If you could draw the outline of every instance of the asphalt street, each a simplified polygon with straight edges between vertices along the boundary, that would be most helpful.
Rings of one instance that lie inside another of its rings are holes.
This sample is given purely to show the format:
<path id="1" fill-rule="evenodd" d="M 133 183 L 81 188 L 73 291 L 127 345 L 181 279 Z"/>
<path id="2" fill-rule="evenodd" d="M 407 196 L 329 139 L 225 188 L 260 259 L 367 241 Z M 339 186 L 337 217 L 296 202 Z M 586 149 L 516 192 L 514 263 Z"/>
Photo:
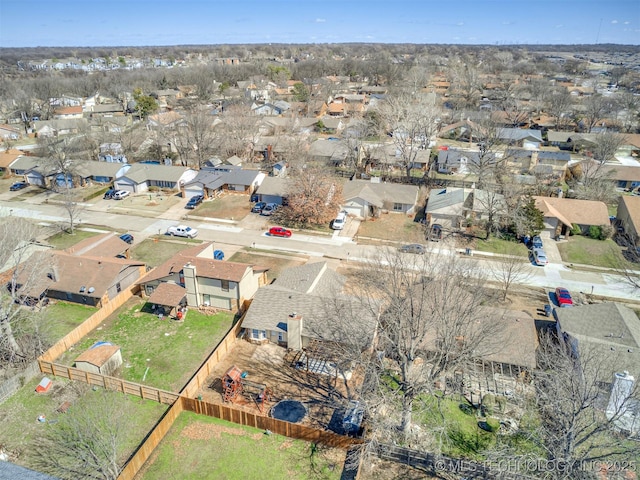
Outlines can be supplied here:
<path id="1" fill-rule="evenodd" d="M 230 245 L 276 251 L 289 252 L 311 256 L 339 259 L 350 262 L 367 262 L 383 246 L 359 245 L 348 236 L 336 234 L 332 236 L 307 234 L 295 232 L 291 238 L 278 238 L 268 236 L 265 231 L 241 227 L 237 224 L 230 224 L 194 218 L 183 220 L 184 210 L 180 207 L 164 213 L 161 219 L 111 213 L 88 203 L 81 215 L 79 229 L 83 223 L 94 225 L 104 225 L 106 230 L 128 231 L 134 235 L 137 243 L 152 235 L 162 234 L 170 226 L 183 222 L 199 230 L 199 239 L 216 242 L 219 246 Z M 544 267 L 537 267 L 526 261 L 528 276 L 521 284 L 549 289 L 562 286 L 571 291 L 611 298 L 640 301 L 640 295 L 629 288 L 621 276 L 602 271 L 582 271 L 558 262 L 559 255 L 550 255 L 552 262 Z M 64 209 L 61 205 L 0 201 L 0 217 L 10 215 L 33 219 L 44 225 L 50 225 L 67 222 Z M 478 271 L 489 272 L 491 265 L 491 255 L 474 252 L 467 260 L 477 264 Z M 443 243 L 430 244 L 429 255 L 465 255 L 461 251 L 448 248 Z M 556 247 L 549 243 L 554 240 L 545 240 L 545 245 L 552 249 Z"/>

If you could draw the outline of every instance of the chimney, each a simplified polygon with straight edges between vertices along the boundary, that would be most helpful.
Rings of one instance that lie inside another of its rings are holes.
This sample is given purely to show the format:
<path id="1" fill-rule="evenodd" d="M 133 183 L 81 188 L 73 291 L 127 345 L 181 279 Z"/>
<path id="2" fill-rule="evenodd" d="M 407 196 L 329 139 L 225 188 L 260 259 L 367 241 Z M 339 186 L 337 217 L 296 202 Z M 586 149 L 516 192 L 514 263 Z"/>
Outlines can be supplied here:
<path id="1" fill-rule="evenodd" d="M 288 348 L 295 350 L 301 350 L 303 346 L 302 343 L 302 331 L 303 325 L 302 320 L 302 316 L 298 315 L 294 312 L 288 316 L 287 323 L 287 336 Z"/>

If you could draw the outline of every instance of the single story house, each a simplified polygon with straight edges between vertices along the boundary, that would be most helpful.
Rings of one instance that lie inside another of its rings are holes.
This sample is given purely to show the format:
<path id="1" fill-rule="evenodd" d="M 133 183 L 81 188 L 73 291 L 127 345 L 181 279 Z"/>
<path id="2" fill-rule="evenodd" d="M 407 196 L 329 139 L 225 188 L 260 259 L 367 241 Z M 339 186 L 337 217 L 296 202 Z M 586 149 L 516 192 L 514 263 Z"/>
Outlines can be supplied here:
<path id="1" fill-rule="evenodd" d="M 602 168 L 603 175 L 612 180 L 615 184 L 617 188 L 624 189 L 634 189 L 640 186 L 640 166 L 622 165 L 614 165 L 604 164 Z"/>
<path id="2" fill-rule="evenodd" d="M 343 163 L 348 155 L 347 146 L 344 142 L 333 140 L 323 139 L 319 139 L 310 144 L 308 153 L 309 157 L 315 161 L 329 163 L 335 165 L 339 165 Z"/>
<path id="3" fill-rule="evenodd" d="M 267 176 L 265 173 L 257 170 L 245 170 L 238 166 L 228 165 L 221 165 L 217 167 L 203 167 L 192 180 L 183 185 L 183 196 L 187 198 L 196 195 L 203 195 L 208 198 L 217 196 L 220 192 L 229 191 L 251 194 L 258 188 Z"/>
<path id="4" fill-rule="evenodd" d="M 23 134 L 24 130 L 5 124 L 0 124 L 0 139 L 9 140 L 17 140 L 21 138 Z"/>
<path id="5" fill-rule="evenodd" d="M 301 350 L 309 346 L 313 341 L 344 342 L 344 335 L 352 336 L 360 341 L 363 349 L 371 346 L 376 334 L 377 319 L 368 314 L 357 299 L 340 293 L 345 281 L 343 276 L 330 269 L 325 261 L 284 269 L 274 283 L 258 289 L 243 320 L 242 326 L 249 341 L 256 343 L 273 343 L 296 350 Z M 335 319 L 341 325 L 333 324 L 328 318 Z"/>
<path id="6" fill-rule="evenodd" d="M 479 151 L 449 149 L 445 150 L 439 150 L 437 160 L 437 172 L 442 173 L 451 174 L 455 173 L 460 174 L 468 174 L 473 170 L 474 166 L 480 164 L 481 160 Z M 496 158 L 494 153 L 489 152 L 484 154 L 482 159 L 483 163 L 496 163 Z"/>
<path id="7" fill-rule="evenodd" d="M 439 190 L 432 189 L 427 202 L 425 212 L 426 222 L 428 225 L 435 224 L 440 224 L 447 228 L 456 229 L 461 227 L 462 221 L 466 215 L 466 211 L 471 208 L 473 197 L 471 197 L 472 190 L 460 188 L 447 188 Z"/>
<path id="8" fill-rule="evenodd" d="M 508 149 L 505 153 L 505 157 L 508 162 L 515 164 L 524 171 L 535 171 L 537 167 L 542 165 L 547 166 L 551 166 L 552 171 L 560 173 L 564 173 L 571 158 L 570 152 L 564 151 L 550 151 L 540 150 L 518 149 Z"/>
<path id="9" fill-rule="evenodd" d="M 550 235 L 552 239 L 559 235 L 567 235 L 573 225 L 578 225 L 584 233 L 592 225 L 598 226 L 609 225 L 610 223 L 607 205 L 603 202 L 586 200 L 572 199 L 553 197 L 533 197 L 535 200 L 535 206 L 543 212 L 545 229 Z"/>
<path id="10" fill-rule="evenodd" d="M 539 130 L 512 128 L 499 128 L 497 131 L 497 138 L 503 142 L 510 145 L 517 145 L 525 148 L 534 149 L 538 149 L 541 145 L 543 141 L 542 136 L 542 132 Z"/>
<path id="11" fill-rule="evenodd" d="M 343 194 L 344 202 L 342 208 L 350 215 L 362 218 L 377 217 L 382 210 L 400 213 L 413 214 L 418 200 L 419 191 L 418 186 L 379 182 L 379 178 L 372 176 L 371 181 L 363 180 L 353 180 L 343 183 Z"/>
<path id="12" fill-rule="evenodd" d="M 619 221 L 625 233 L 629 239 L 636 247 L 640 247 L 640 196 L 634 196 L 622 195 L 619 199 L 616 217 Z"/>
<path id="13" fill-rule="evenodd" d="M 87 238 L 64 250 L 68 254 L 76 256 L 81 256 L 86 255 L 92 257 L 120 258 L 124 257 L 128 257 L 130 245 L 121 239 L 117 233 L 112 232 L 108 232 Z"/>
<path id="14" fill-rule="evenodd" d="M 107 342 L 98 342 L 91 347 L 75 359 L 75 367 L 84 371 L 108 376 L 113 374 L 122 365 L 123 361 L 120 347 Z"/>
<path id="15" fill-rule="evenodd" d="M 280 205 L 286 203 L 290 186 L 292 183 L 292 179 L 274 176 L 266 176 L 261 183 L 256 192 L 259 201 L 262 201 L 268 203 L 276 203 Z"/>
<path id="16" fill-rule="evenodd" d="M 197 175 L 197 171 L 187 167 L 151 164 L 136 163 L 131 165 L 125 165 L 127 169 L 124 174 L 114 181 L 114 188 L 118 190 L 123 190 L 134 193 L 146 192 L 152 187 L 174 190 L 177 191 L 183 185 L 194 179 Z"/>
<path id="17" fill-rule="evenodd" d="M 547 134 L 548 141 L 550 145 L 555 146 L 562 150 L 566 150 L 577 151 L 590 148 L 597 143 L 597 134 L 587 133 L 553 131 L 549 130 Z"/>
<path id="18" fill-rule="evenodd" d="M 62 119 L 43 121 L 34 121 L 33 126 L 34 130 L 39 137 L 54 137 L 71 134 L 76 134 L 87 129 L 88 125 L 87 119 L 81 118 L 73 118 L 71 119 Z"/>
<path id="19" fill-rule="evenodd" d="M 8 176 L 11 172 L 10 165 L 20 157 L 24 155 L 24 152 L 14 149 L 0 151 L 0 176 Z"/>
<path id="20" fill-rule="evenodd" d="M 226 261 L 214 260 L 214 242 L 209 242 L 186 249 L 178 253 L 162 264 L 149 272 L 137 282 L 146 296 L 151 297 L 159 286 L 164 283 L 169 283 L 180 286 L 186 290 L 186 304 L 191 307 L 213 307 L 233 311 L 242 311 L 245 301 L 251 299 L 261 286 L 267 283 L 266 273 L 268 269 L 260 266 Z"/>

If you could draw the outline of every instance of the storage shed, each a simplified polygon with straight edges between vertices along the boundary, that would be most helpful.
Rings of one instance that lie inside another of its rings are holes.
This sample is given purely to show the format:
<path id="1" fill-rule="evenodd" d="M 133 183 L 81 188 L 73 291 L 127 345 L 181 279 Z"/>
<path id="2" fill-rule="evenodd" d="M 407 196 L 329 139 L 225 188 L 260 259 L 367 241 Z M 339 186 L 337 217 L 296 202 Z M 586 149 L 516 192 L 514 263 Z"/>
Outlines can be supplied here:
<path id="1" fill-rule="evenodd" d="M 121 354 L 120 347 L 107 342 L 98 342 L 91 347 L 86 351 L 76 358 L 75 363 L 76 368 L 89 372 L 106 375 L 110 375 L 114 372 L 121 366 L 123 362 Z"/>

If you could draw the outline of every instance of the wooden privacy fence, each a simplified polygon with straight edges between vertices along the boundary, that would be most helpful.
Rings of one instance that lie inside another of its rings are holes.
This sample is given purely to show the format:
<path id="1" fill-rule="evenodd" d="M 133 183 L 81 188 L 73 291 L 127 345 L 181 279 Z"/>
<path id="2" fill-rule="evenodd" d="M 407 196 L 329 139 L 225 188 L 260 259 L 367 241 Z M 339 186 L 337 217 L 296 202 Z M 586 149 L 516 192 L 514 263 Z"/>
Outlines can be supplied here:
<path id="1" fill-rule="evenodd" d="M 171 405 L 179 398 L 179 394 L 132 382 L 127 381 L 119 378 L 102 375 L 67 366 L 39 360 L 39 366 L 42 373 L 66 378 L 86 383 L 93 386 L 98 386 L 106 389 L 140 397 L 141 398 L 156 401 L 163 404 Z"/>
<path id="2" fill-rule="evenodd" d="M 139 289 L 139 285 L 134 285 L 124 290 L 107 303 L 103 305 L 101 309 L 96 312 L 47 350 L 40 358 L 45 361 L 53 362 L 95 328 L 105 319 L 132 297 Z"/>

